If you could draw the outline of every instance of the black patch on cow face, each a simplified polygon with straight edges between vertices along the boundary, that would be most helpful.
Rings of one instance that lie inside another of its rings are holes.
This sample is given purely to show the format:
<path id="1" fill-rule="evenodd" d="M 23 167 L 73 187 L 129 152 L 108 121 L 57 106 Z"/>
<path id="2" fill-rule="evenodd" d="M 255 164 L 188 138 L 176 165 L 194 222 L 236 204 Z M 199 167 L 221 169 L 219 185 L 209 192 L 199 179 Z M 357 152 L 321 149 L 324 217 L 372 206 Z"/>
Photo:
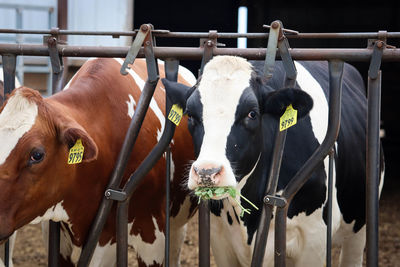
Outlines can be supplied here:
<path id="1" fill-rule="evenodd" d="M 227 213 L 227 219 L 229 224 L 232 225 L 233 223 L 232 217 L 230 215 L 229 210 Z"/>
<path id="2" fill-rule="evenodd" d="M 200 94 L 198 90 L 195 90 L 192 94 L 188 99 L 186 105 L 186 110 L 185 112 L 188 116 L 188 128 L 190 133 L 192 137 L 194 148 L 196 158 L 199 155 L 201 146 L 203 141 L 204 133 L 204 127 L 202 119 L 203 113 L 203 106 L 200 100 Z"/>
<path id="3" fill-rule="evenodd" d="M 231 165 L 236 177 L 237 181 L 239 181 L 253 169 L 261 152 L 261 119 L 262 117 L 257 96 L 253 88 L 250 87 L 245 89 L 239 101 L 235 114 L 235 121 L 231 128 L 230 132 L 227 139 L 226 151 L 226 155 Z"/>

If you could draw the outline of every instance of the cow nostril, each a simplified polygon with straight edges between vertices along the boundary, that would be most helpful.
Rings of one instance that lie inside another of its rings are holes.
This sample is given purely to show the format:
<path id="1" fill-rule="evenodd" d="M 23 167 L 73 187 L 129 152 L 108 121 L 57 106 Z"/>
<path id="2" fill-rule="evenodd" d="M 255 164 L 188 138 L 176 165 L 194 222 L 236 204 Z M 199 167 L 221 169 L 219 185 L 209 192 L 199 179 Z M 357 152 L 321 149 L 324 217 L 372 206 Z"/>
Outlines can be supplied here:
<path id="1" fill-rule="evenodd" d="M 217 175 L 221 171 L 222 167 L 218 167 L 216 168 L 210 168 L 206 169 L 204 168 L 196 171 L 197 170 L 195 170 L 199 176 L 202 177 L 208 177 Z"/>

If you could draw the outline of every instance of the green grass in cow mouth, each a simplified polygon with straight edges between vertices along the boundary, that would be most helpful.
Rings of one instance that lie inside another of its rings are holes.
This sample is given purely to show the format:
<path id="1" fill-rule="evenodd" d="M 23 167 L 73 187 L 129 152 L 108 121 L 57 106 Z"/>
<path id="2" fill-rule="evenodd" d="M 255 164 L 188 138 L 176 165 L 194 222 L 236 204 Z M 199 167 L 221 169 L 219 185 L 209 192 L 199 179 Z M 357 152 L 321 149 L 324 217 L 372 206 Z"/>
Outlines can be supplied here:
<path id="1" fill-rule="evenodd" d="M 227 194 L 238 204 L 241 209 L 241 214 L 239 215 L 242 217 L 246 211 L 249 215 L 251 211 L 252 210 L 244 208 L 236 198 L 237 194 L 238 194 L 240 198 L 241 198 L 247 202 L 258 211 L 258 207 L 245 197 L 236 191 L 236 189 L 232 187 L 199 187 L 194 190 L 195 195 L 199 197 L 199 204 L 201 200 L 208 200 L 212 198 L 213 197 L 219 197 L 224 195 Z"/>

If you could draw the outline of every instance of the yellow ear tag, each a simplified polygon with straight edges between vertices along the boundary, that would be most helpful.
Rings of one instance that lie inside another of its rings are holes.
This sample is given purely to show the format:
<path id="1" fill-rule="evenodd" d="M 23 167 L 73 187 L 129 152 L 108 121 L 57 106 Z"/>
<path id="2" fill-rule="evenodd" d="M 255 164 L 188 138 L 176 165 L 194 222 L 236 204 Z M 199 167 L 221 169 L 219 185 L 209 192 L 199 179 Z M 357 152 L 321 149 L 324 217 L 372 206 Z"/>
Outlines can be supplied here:
<path id="1" fill-rule="evenodd" d="M 290 104 L 286 109 L 285 113 L 281 116 L 280 121 L 280 131 L 286 130 L 288 128 L 296 124 L 297 122 L 297 110 L 292 107 L 292 104 Z"/>
<path id="2" fill-rule="evenodd" d="M 76 164 L 82 162 L 83 159 L 84 147 L 82 144 L 82 140 L 80 139 L 78 139 L 73 147 L 70 149 L 68 159 L 68 164 Z"/>
<path id="3" fill-rule="evenodd" d="M 177 104 L 174 104 L 171 109 L 168 116 L 168 119 L 174 123 L 174 124 L 178 126 L 181 120 L 183 115 L 183 111 L 181 107 Z"/>

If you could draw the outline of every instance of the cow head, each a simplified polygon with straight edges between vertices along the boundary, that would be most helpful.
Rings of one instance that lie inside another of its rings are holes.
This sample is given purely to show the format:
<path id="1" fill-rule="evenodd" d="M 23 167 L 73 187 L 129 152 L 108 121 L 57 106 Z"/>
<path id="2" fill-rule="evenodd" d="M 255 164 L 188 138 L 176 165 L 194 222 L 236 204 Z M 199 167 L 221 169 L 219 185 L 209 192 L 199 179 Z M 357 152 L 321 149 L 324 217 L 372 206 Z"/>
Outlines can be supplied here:
<path id="1" fill-rule="evenodd" d="M 287 106 L 291 104 L 298 112 L 298 119 L 307 115 L 313 104 L 311 97 L 303 91 L 296 89 L 287 89 L 275 90 L 266 85 L 260 73 L 255 70 L 249 62 L 242 58 L 229 56 L 216 56 L 205 67 L 201 79 L 196 87 L 183 93 L 187 98 L 186 112 L 189 117 L 188 127 L 192 136 L 197 159 L 191 166 L 188 183 L 189 189 L 194 189 L 200 186 L 236 186 L 242 179 L 254 171 L 263 149 L 263 142 L 274 142 L 273 135 L 266 136 L 263 130 L 266 121 L 276 123 L 285 111 Z M 176 84 L 163 80 L 168 91 L 178 87 Z M 267 115 L 270 120 L 264 120 Z"/>
<path id="2" fill-rule="evenodd" d="M 0 110 L 0 236 L 1 240 L 12 234 L 14 230 L 28 223 L 44 213 L 48 209 L 63 199 L 63 195 L 70 189 L 77 166 L 67 164 L 69 148 L 73 146 L 77 139 L 81 139 L 85 150 L 83 160 L 87 162 L 97 158 L 97 146 L 89 135 L 77 122 L 72 119 L 57 106 L 42 98 L 38 92 L 29 88 L 21 87 L 13 92 Z"/>

